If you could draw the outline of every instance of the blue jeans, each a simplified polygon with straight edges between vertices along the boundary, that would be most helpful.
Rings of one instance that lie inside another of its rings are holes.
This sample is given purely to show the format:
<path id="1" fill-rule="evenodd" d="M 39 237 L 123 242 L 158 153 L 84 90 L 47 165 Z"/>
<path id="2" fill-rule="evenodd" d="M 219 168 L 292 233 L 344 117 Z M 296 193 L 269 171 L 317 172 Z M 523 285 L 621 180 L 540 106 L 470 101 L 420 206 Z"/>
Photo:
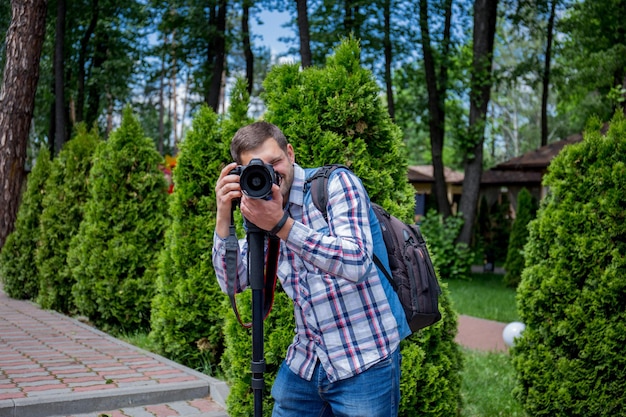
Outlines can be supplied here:
<path id="1" fill-rule="evenodd" d="M 318 362 L 311 381 L 307 381 L 291 371 L 283 360 L 272 389 L 272 395 L 275 400 L 272 417 L 281 417 L 393 417 L 397 416 L 400 396 L 400 355 L 397 349 L 392 354 L 364 372 L 353 377 L 331 383 L 328 379 L 324 370 Z"/>

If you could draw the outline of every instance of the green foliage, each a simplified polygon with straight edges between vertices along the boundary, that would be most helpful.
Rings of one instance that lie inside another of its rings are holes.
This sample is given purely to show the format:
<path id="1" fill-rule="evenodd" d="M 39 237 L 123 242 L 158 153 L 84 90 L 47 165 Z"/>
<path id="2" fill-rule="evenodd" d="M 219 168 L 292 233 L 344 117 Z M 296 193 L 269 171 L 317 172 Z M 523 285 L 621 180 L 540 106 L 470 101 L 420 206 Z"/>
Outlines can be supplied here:
<path id="1" fill-rule="evenodd" d="M 517 301 L 521 320 L 527 325 L 512 352 L 518 377 L 517 394 L 530 416 L 613 416 L 626 414 L 623 394 L 626 388 L 626 358 L 622 354 L 626 340 L 626 240 L 625 204 L 626 188 L 626 119 L 618 112 L 614 117 L 605 137 L 600 132 L 600 124 L 597 120 L 585 132 L 583 142 L 566 147 L 552 162 L 544 181 L 550 192 L 529 227 L 530 235 L 525 250 L 526 264 L 518 290 Z"/>
<path id="2" fill-rule="evenodd" d="M 461 405 L 460 391 L 461 387 L 461 373 L 463 366 L 463 358 L 461 350 L 454 340 L 457 329 L 457 316 L 451 305 L 447 285 L 443 283 L 439 306 L 442 313 L 442 320 L 434 325 L 420 331 L 414 334 L 402 342 L 401 349 L 402 356 L 401 385 L 401 395 L 399 415 L 406 417 L 429 416 L 448 416 L 457 415 Z"/>
<path id="3" fill-rule="evenodd" d="M 50 171 L 50 153 L 46 148 L 42 148 L 39 152 L 35 166 L 29 175 L 16 220 L 14 230 L 7 238 L 0 254 L 0 275 L 5 293 L 15 299 L 31 299 L 37 296 L 38 288 L 38 274 L 35 262 L 37 244 L 39 237 L 39 226 L 42 203 L 45 192 L 44 185 Z"/>
<path id="4" fill-rule="evenodd" d="M 229 417 L 246 417 L 254 415 L 254 403 L 253 392 L 251 388 L 251 371 L 252 345 L 251 332 L 240 325 L 230 306 L 230 302 L 223 303 L 227 312 L 224 321 L 225 344 L 227 348 L 222 358 L 222 367 L 225 371 L 225 375 L 230 385 L 230 394 L 227 400 L 227 406 Z M 265 386 L 263 393 L 263 416 L 271 416 L 273 401 L 270 391 L 279 368 L 284 358 L 286 350 L 293 339 L 295 326 L 292 302 L 278 286 L 275 295 L 274 305 L 271 313 L 264 322 L 264 346 L 266 369 L 264 374 Z M 251 310 L 251 290 L 237 296 L 238 310 L 244 322 L 252 321 Z"/>
<path id="5" fill-rule="evenodd" d="M 124 110 L 121 126 L 112 133 L 108 141 L 100 144 L 95 152 L 89 178 L 90 197 L 85 204 L 84 217 L 79 230 L 70 243 L 68 259 L 75 281 L 72 291 L 78 312 L 86 316 L 101 328 L 130 331 L 148 326 L 151 300 L 154 294 L 157 257 L 163 243 L 163 234 L 168 222 L 166 214 L 167 192 L 165 178 L 158 165 L 163 162 L 151 139 L 145 137 L 139 123 L 128 107 Z"/>
<path id="6" fill-rule="evenodd" d="M 373 200 L 380 202 L 390 211 L 401 217 L 412 218 L 413 190 L 406 181 L 407 163 L 401 132 L 392 122 L 379 100 L 379 89 L 370 72 L 361 68 L 359 62 L 359 47 L 357 41 L 347 40 L 341 44 L 323 69 L 309 68 L 301 71 L 297 65 L 282 65 L 273 68 L 265 82 L 265 96 L 268 112 L 265 119 L 280 127 L 294 146 L 297 162 L 306 168 L 336 162 L 347 164 L 362 178 Z M 402 347 L 402 415 L 453 415 L 459 407 L 461 355 L 454 340 L 457 325 L 456 316 L 449 303 L 448 293 L 445 289 L 441 299 L 444 321 L 404 340 Z M 249 376 L 251 342 L 245 330 L 230 317 L 225 324 L 226 346 L 223 365 L 231 388 L 228 404 L 229 416 L 250 416 L 253 402 Z M 266 323 L 266 361 L 270 364 L 265 375 L 269 387 L 273 383 L 277 369 L 293 336 L 293 308 L 290 302 L 282 303 L 282 293 L 277 293 L 277 303 Z M 269 415 L 272 403 L 268 390 L 264 395 L 264 414 Z"/>
<path id="7" fill-rule="evenodd" d="M 425 217 L 420 226 L 420 228 L 426 241 L 440 280 L 445 279 L 467 279 L 470 273 L 472 262 L 474 257 L 470 249 L 463 243 L 456 243 L 456 239 L 463 225 L 463 219 L 461 215 L 451 216 L 444 219 L 442 215 L 437 214 L 434 210 L 430 210 Z"/>
<path id="8" fill-rule="evenodd" d="M 222 167 L 231 160 L 229 150 L 230 139 L 238 128 L 250 122 L 247 113 L 249 98 L 244 80 L 238 79 L 232 92 L 228 117 L 220 120 L 210 108 L 203 106 L 194 117 L 191 129 L 181 146 L 173 176 L 175 186 L 169 209 L 172 220 L 166 234 L 166 243 L 160 255 L 157 286 L 157 293 L 152 304 L 151 329 L 150 338 L 163 354 L 190 367 L 211 372 L 220 361 L 224 348 L 224 310 L 231 310 L 230 305 L 221 303 L 227 298 L 218 287 L 211 258 L 216 207 L 214 187 Z"/>
<path id="9" fill-rule="evenodd" d="M 502 194 L 500 199 L 492 202 L 488 202 L 485 196 L 482 197 L 479 206 L 474 237 L 475 241 L 474 245 L 477 251 L 483 254 L 486 262 L 504 262 L 506 258 L 510 232 L 511 224 L 509 209 L 509 200 L 506 194 Z"/>
<path id="10" fill-rule="evenodd" d="M 46 193 L 43 200 L 40 224 L 40 242 L 37 251 L 36 263 L 39 274 L 39 293 L 37 301 L 43 308 L 56 310 L 68 314 L 75 309 L 71 292 L 74 281 L 67 259 L 67 254 L 71 240 L 78 232 L 83 216 L 84 205 L 89 197 L 88 184 L 88 177 L 92 164 L 92 156 L 100 140 L 97 130 L 88 131 L 83 124 L 77 126 L 75 137 L 66 143 L 52 163 L 51 171 L 45 185 Z"/>
<path id="11" fill-rule="evenodd" d="M 581 129 L 590 115 L 597 115 L 603 120 L 608 120 L 617 103 L 616 99 L 624 98 L 614 94 L 616 89 L 623 87 L 624 71 L 626 64 L 626 37 L 623 23 L 626 18 L 626 8 L 622 2 L 612 0 L 574 2 L 562 18 L 560 27 L 565 35 L 555 65 L 556 85 L 560 100 L 558 106 L 559 113 L 569 116 L 569 124 Z"/>
<path id="12" fill-rule="evenodd" d="M 169 207 L 172 222 L 167 231 L 165 247 L 161 253 L 158 272 L 157 293 L 152 304 L 151 337 L 165 356 L 197 369 L 204 359 L 215 365 L 223 350 L 223 313 L 220 306 L 224 296 L 218 286 L 211 259 L 216 206 L 214 189 L 221 167 L 226 161 L 226 146 L 223 142 L 216 114 L 204 105 L 194 117 L 192 127 L 180 148 L 176 166 L 173 172 L 174 188 Z"/>
<path id="13" fill-rule="evenodd" d="M 528 239 L 528 223 L 534 218 L 537 208 L 529 191 L 524 187 L 519 193 L 517 198 L 518 202 L 516 213 L 516 218 L 513 223 L 511 231 L 506 260 L 504 267 L 506 272 L 503 279 L 508 286 L 515 287 L 519 284 L 524 266 L 524 258 L 523 249 Z"/>
<path id="14" fill-rule="evenodd" d="M 266 119 L 281 128 L 294 148 L 297 160 L 301 166 L 310 167 L 331 163 L 342 163 L 348 165 L 363 181 L 372 199 L 395 215 L 408 221 L 413 218 L 413 189 L 407 181 L 407 154 L 400 129 L 394 125 L 380 99 L 380 90 L 371 72 L 360 67 L 359 62 L 360 51 L 358 41 L 346 40 L 336 50 L 335 55 L 330 57 L 324 68 L 308 68 L 301 72 L 298 64 L 275 66 L 265 81 L 265 98 L 268 110 Z"/>

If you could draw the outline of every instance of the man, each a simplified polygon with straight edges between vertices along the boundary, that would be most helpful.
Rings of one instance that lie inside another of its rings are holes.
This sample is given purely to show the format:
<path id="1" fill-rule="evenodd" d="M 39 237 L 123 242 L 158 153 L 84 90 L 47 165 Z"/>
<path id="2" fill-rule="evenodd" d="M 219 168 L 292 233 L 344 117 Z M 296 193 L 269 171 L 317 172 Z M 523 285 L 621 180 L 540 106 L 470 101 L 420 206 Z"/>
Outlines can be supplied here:
<path id="1" fill-rule="evenodd" d="M 311 201 L 310 193 L 305 193 L 305 170 L 295 163 L 294 150 L 278 127 L 266 122 L 259 122 L 240 128 L 231 142 L 231 155 L 236 162 L 224 167 L 216 184 L 217 220 L 214 239 L 213 261 L 220 286 L 226 292 L 225 238 L 229 235 L 232 202 L 238 198 L 241 213 L 249 222 L 281 238 L 278 277 L 286 294 L 293 300 L 296 325 L 296 334 L 273 385 L 274 416 L 396 416 L 398 411 L 400 367 L 398 347 L 402 336 L 388 302 L 377 269 L 373 263 L 373 245 L 369 219 L 369 198 L 360 180 L 348 170 L 336 170 L 329 180 L 327 222 Z M 279 179 L 279 185 L 273 185 L 271 199 L 251 199 L 241 192 L 238 175 L 230 173 L 238 165 L 247 165 L 255 157 L 272 166 Z M 238 260 L 238 282 L 234 283 L 234 288 L 243 289 L 247 284 L 247 240 L 241 239 Z"/>

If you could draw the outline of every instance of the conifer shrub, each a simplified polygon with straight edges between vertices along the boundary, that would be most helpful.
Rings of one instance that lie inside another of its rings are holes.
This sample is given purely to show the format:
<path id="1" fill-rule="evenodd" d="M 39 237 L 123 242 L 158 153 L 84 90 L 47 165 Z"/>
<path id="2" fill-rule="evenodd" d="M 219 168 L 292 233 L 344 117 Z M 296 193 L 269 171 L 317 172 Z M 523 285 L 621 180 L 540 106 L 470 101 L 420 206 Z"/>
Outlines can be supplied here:
<path id="1" fill-rule="evenodd" d="M 434 210 L 430 210 L 425 217 L 420 226 L 420 229 L 427 242 L 428 247 L 433 263 L 437 268 L 439 280 L 458 279 L 469 279 L 474 254 L 466 244 L 455 242 L 463 225 L 464 220 L 461 215 L 450 216 L 444 219 L 442 215 L 438 214 Z"/>
<path id="2" fill-rule="evenodd" d="M 518 194 L 517 199 L 517 203 L 516 217 L 512 225 L 507 254 L 506 261 L 504 265 L 505 273 L 503 278 L 506 285 L 510 287 L 517 287 L 521 279 L 521 274 L 524 267 L 524 260 L 523 249 L 528 239 L 528 224 L 534 218 L 537 207 L 529 191 L 524 187 Z"/>
<path id="3" fill-rule="evenodd" d="M 44 184 L 49 174 L 51 162 L 48 148 L 42 148 L 39 152 L 35 165 L 27 178 L 26 185 L 18 211 L 13 231 L 8 236 L 0 253 L 0 278 L 2 282 L 4 292 L 10 297 L 17 299 L 34 299 L 38 292 L 38 273 L 35 262 L 36 250 L 39 238 L 39 224 L 43 198 L 45 194 Z"/>
<path id="4" fill-rule="evenodd" d="M 151 337 L 167 357 L 198 369 L 203 359 L 212 364 L 216 364 L 223 350 L 223 318 L 221 303 L 223 297 L 216 280 L 211 259 L 216 207 L 214 188 L 221 168 L 226 160 L 217 118 L 212 110 L 204 105 L 194 117 L 192 126 L 179 150 L 176 167 L 173 172 L 174 189 L 170 203 L 172 222 L 167 231 L 165 248 L 161 254 L 156 295 L 152 305 Z"/>
<path id="5" fill-rule="evenodd" d="M 264 83 L 264 98 L 268 109 L 265 119 L 281 128 L 295 149 L 296 162 L 305 167 L 313 167 L 331 163 L 342 163 L 351 167 L 362 179 L 372 199 L 399 217 L 409 221 L 413 215 L 413 190 L 407 181 L 407 160 L 400 130 L 391 120 L 379 97 L 380 90 L 371 72 L 361 68 L 359 60 L 360 50 L 357 40 L 345 40 L 335 51 L 324 68 L 308 68 L 301 71 L 298 64 L 274 66 Z M 451 309 L 445 289 L 441 305 L 445 319 L 440 323 L 415 334 L 403 342 L 402 354 L 408 353 L 411 361 L 403 360 L 402 394 L 403 398 L 401 414 L 409 416 L 439 415 L 446 416 L 460 407 L 460 379 L 461 353 L 453 338 L 456 333 L 456 313 Z M 251 344 L 246 330 L 228 321 L 225 329 L 227 342 L 225 354 L 225 373 L 232 388 L 228 402 L 228 411 L 231 416 L 252 416 L 253 395 L 249 385 L 250 356 L 242 357 L 242 351 Z M 265 377 L 269 387 L 293 337 L 293 307 L 285 300 L 286 306 L 279 305 L 272 310 L 266 335 L 265 358 L 269 365 Z M 270 416 L 272 405 L 268 387 L 264 396 L 264 414 Z M 276 299 L 281 303 L 282 294 Z"/>
<path id="6" fill-rule="evenodd" d="M 88 178 L 92 163 L 92 156 L 101 139 L 95 127 L 90 133 L 83 124 L 76 126 L 75 136 L 66 143 L 52 163 L 50 174 L 45 185 L 46 193 L 43 200 L 40 224 L 40 240 L 37 252 L 36 261 L 39 277 L 39 292 L 37 301 L 43 308 L 56 310 L 66 314 L 72 313 L 75 309 L 72 295 L 73 277 L 67 261 L 67 255 L 71 239 L 77 234 L 83 217 L 84 204 L 89 197 Z"/>
<path id="7" fill-rule="evenodd" d="M 612 119 L 606 136 L 602 136 L 599 121 L 593 121 L 584 133 L 584 141 L 566 147 L 553 159 L 543 183 L 550 189 L 530 227 L 530 234 L 525 250 L 525 265 L 517 294 L 518 312 L 526 327 L 512 350 L 513 359 L 518 381 L 516 392 L 529 416 L 611 416 L 626 415 L 626 403 L 622 400 L 626 387 L 626 359 L 622 353 L 626 344 L 626 226 L 625 218 L 626 180 L 626 119 L 618 111 Z"/>
<path id="8" fill-rule="evenodd" d="M 149 324 L 150 304 L 154 295 L 158 255 L 163 245 L 163 235 L 168 223 L 167 212 L 167 185 L 163 174 L 159 168 L 163 158 L 156 151 L 153 141 L 145 136 L 140 125 L 128 106 L 123 112 L 121 126 L 111 133 L 108 141 L 100 144 L 93 155 L 93 163 L 88 180 L 90 196 L 84 206 L 84 216 L 77 234 L 71 239 L 68 260 L 75 283 L 71 289 L 78 312 L 87 317 L 97 326 L 108 331 L 148 329 Z"/>
<path id="9" fill-rule="evenodd" d="M 219 288 L 213 267 L 211 255 L 215 225 L 216 202 L 214 188 L 222 167 L 231 160 L 228 146 L 232 137 L 238 128 L 250 122 L 246 115 L 248 99 L 244 81 L 238 79 L 232 93 L 228 117 L 220 120 L 211 109 L 205 106 L 201 107 L 193 119 L 192 128 L 181 145 L 177 158 L 177 165 L 173 171 L 174 189 L 170 202 L 169 211 L 172 220 L 166 234 L 166 242 L 160 257 L 156 295 L 152 304 L 151 327 L 150 337 L 165 356 L 191 367 L 210 373 L 220 373 L 219 365 L 224 348 L 224 324 L 225 310 L 230 310 L 230 304 L 221 304 L 227 298 Z"/>

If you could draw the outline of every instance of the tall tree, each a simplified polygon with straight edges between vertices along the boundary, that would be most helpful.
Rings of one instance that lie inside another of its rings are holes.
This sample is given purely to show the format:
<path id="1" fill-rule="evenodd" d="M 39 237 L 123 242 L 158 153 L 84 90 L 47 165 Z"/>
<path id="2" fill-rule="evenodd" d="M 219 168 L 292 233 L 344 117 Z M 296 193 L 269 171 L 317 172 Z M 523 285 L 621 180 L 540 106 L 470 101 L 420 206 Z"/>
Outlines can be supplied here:
<path id="1" fill-rule="evenodd" d="M 392 60 L 393 52 L 392 54 L 391 31 L 391 0 L 384 0 L 383 8 L 384 34 L 383 45 L 385 61 L 384 64 L 384 78 L 386 90 L 387 104 L 388 113 L 393 120 L 395 117 L 395 110 L 392 77 Z"/>
<path id="2" fill-rule="evenodd" d="M 99 0 L 93 0 L 91 4 L 91 15 L 85 30 L 80 39 L 80 45 L 78 58 L 77 79 L 77 89 L 75 105 L 76 111 L 76 123 L 84 120 L 85 87 L 86 80 L 86 69 L 85 65 L 88 58 L 87 56 L 89 43 L 95 31 L 99 15 Z"/>
<path id="3" fill-rule="evenodd" d="M 13 228 L 19 204 L 22 186 L 25 177 L 24 168 L 28 138 L 34 107 L 35 92 L 39 76 L 39 64 L 45 32 L 46 0 L 11 0 L 12 16 L 6 38 L 6 62 L 0 94 L 0 249 L 4 244 L 6 238 Z"/>
<path id="4" fill-rule="evenodd" d="M 428 97 L 428 113 L 434 182 L 434 194 L 439 212 L 445 217 L 451 215 L 451 208 L 447 196 L 443 159 L 443 150 L 445 134 L 445 104 L 448 80 L 448 63 L 451 39 L 451 32 L 452 0 L 445 0 L 443 5 L 444 25 L 440 54 L 438 63 L 435 62 L 435 55 L 433 51 L 429 26 L 429 5 L 427 0 L 419 0 L 419 18 L 424 65 Z"/>
<path id="5" fill-rule="evenodd" d="M 547 109 L 548 105 L 548 99 L 550 83 L 550 77 L 553 40 L 554 34 L 554 28 L 556 13 L 556 7 L 559 0 L 550 0 L 550 10 L 548 20 L 545 52 L 544 65 L 542 77 L 542 93 L 541 116 L 541 146 L 547 145 L 548 133 L 548 113 Z"/>
<path id="6" fill-rule="evenodd" d="M 310 44 L 310 35 L 307 0 L 296 0 L 298 29 L 299 37 L 301 61 L 302 68 L 306 68 L 312 66 L 312 56 Z"/>
<path id="7" fill-rule="evenodd" d="M 208 106 L 212 108 L 217 113 L 219 109 L 222 87 L 222 79 L 226 64 L 226 18 L 227 0 L 218 0 L 216 6 L 210 10 L 210 14 L 209 25 L 212 29 L 212 34 L 207 51 L 207 64 L 209 69 L 210 79 L 209 89 L 205 93 L 205 100 Z"/>
<path id="8" fill-rule="evenodd" d="M 54 77 L 55 81 L 54 85 L 55 99 L 54 105 L 55 113 L 55 135 L 53 139 L 54 143 L 54 153 L 58 154 L 67 139 L 66 106 L 65 101 L 65 32 L 66 16 L 67 12 L 65 0 L 57 0 L 54 60 Z"/>
<path id="9" fill-rule="evenodd" d="M 468 143 L 465 157 L 463 189 L 459 209 L 464 219 L 464 224 L 457 241 L 470 245 L 479 195 L 482 172 L 484 134 L 487 118 L 487 111 L 492 84 L 492 76 L 493 50 L 496 26 L 498 0 L 474 0 L 474 23 L 472 72 L 468 137 Z"/>
<path id="10" fill-rule="evenodd" d="M 567 15 L 560 20 L 561 28 L 565 34 L 558 67 L 566 74 L 559 86 L 559 112 L 567 113 L 573 122 L 578 122 L 581 128 L 585 125 L 587 119 L 591 114 L 595 114 L 608 121 L 616 108 L 621 107 L 626 113 L 626 0 L 576 1 L 568 10 Z"/>
<path id="11" fill-rule="evenodd" d="M 243 45 L 243 49 L 245 60 L 245 66 L 248 95 L 251 95 L 254 84 L 254 56 L 251 45 L 250 36 L 249 23 L 251 0 L 243 0 L 243 10 L 241 19 L 242 27 Z"/>

